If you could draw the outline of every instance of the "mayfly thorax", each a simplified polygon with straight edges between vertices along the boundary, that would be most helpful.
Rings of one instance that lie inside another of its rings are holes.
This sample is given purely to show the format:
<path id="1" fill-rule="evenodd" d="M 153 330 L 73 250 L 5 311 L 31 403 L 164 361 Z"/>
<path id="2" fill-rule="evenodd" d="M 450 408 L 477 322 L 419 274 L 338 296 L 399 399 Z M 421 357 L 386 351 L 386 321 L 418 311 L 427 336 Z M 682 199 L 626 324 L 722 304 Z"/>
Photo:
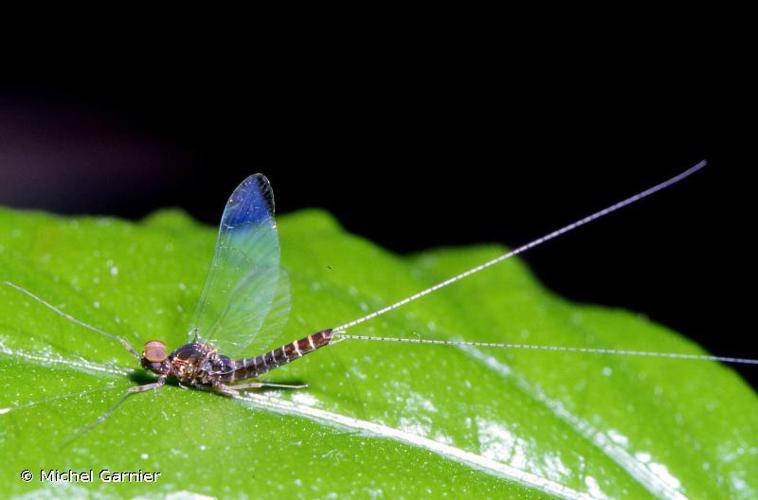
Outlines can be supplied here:
<path id="1" fill-rule="evenodd" d="M 345 333 L 355 326 L 387 313 L 611 213 L 675 184 L 703 168 L 707 162 L 702 161 L 689 169 L 663 182 L 515 249 L 369 314 L 332 328 L 325 329 L 273 349 L 270 344 L 286 323 L 290 308 L 290 289 L 287 274 L 280 266 L 280 247 L 274 215 L 274 198 L 269 182 L 259 174 L 248 177 L 234 191 L 228 201 L 221 220 L 215 252 L 188 336 L 188 342 L 172 351 L 160 339 L 147 340 L 141 354 L 123 338 L 76 319 L 19 285 L 9 282 L 5 284 L 22 292 L 70 321 L 121 343 L 139 362 L 142 367 L 158 376 L 154 382 L 131 387 L 94 425 L 103 421 L 131 394 L 159 388 L 171 377 L 181 386 L 210 391 L 233 397 L 245 390 L 265 387 L 302 388 L 306 386 L 267 383 L 258 378 L 274 369 L 338 341 L 354 340 L 487 347 L 511 349 L 535 349 L 608 355 L 643 356 L 757 364 L 758 360 L 704 355 L 541 345 L 494 343 L 357 335 Z"/>

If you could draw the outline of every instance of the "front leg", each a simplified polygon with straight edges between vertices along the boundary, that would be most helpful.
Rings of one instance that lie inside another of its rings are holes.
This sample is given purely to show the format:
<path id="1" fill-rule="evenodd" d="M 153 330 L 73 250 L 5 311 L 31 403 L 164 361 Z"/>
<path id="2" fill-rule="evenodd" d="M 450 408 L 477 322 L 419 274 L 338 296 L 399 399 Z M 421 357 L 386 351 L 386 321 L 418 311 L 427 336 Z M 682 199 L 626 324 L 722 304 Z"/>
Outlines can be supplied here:
<path id="1" fill-rule="evenodd" d="M 117 407 L 127 399 L 130 395 L 160 388 L 166 383 L 166 376 L 162 376 L 155 382 L 137 386 L 130 387 L 122 397 L 105 413 L 98 419 L 95 425 L 101 423 L 110 416 Z"/>
<path id="2" fill-rule="evenodd" d="M 109 409 L 94 422 L 81 428 L 71 436 L 64 442 L 63 446 L 67 445 L 82 435 L 88 432 L 98 425 L 105 421 L 130 395 L 151 390 L 158 389 L 164 385 L 166 381 L 166 376 L 162 376 L 155 382 L 137 386 L 130 387 L 122 397 Z"/>

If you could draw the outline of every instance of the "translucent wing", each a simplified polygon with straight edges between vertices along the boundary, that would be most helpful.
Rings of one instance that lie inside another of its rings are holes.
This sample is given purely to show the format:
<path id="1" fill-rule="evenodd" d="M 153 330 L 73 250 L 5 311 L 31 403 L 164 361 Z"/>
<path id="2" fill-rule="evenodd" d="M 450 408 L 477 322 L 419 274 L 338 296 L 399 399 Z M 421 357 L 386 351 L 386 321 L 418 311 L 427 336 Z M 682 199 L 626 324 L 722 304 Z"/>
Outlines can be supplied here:
<path id="1" fill-rule="evenodd" d="M 214 256 L 198 306 L 190 333 L 190 339 L 198 338 L 215 346 L 221 353 L 231 357 L 258 354 L 254 349 L 263 349 L 285 324 L 289 313 L 289 282 L 285 273 L 280 268 L 280 249 L 274 216 L 274 204 L 273 193 L 267 179 L 261 173 L 246 178 L 234 191 L 228 201 L 222 217 Z"/>

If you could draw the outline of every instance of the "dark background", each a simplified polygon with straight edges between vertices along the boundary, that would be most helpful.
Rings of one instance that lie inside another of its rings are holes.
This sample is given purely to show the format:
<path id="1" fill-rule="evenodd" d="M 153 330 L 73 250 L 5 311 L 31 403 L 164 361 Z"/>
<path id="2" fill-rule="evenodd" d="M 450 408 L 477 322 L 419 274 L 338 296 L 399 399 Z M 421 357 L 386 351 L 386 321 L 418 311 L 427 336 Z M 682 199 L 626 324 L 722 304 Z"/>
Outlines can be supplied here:
<path id="1" fill-rule="evenodd" d="M 714 354 L 756 358 L 752 290 L 754 213 L 751 157 L 743 152 L 755 148 L 754 129 L 748 120 L 754 109 L 749 82 L 731 71 L 703 71 L 695 64 L 641 69 L 627 64 L 599 68 L 538 63 L 514 68 L 512 61 L 436 60 L 410 57 L 408 61 L 329 68 L 305 66 L 286 72 L 253 71 L 247 75 L 204 72 L 195 68 L 80 74 L 70 79 L 57 72 L 0 84 L 0 205 L 43 209 L 66 214 L 108 214 L 137 219 L 160 207 L 180 206 L 208 224 L 216 224 L 226 198 L 240 180 L 252 172 L 265 172 L 274 186 L 279 214 L 313 206 L 327 208 L 350 230 L 400 253 L 440 246 L 493 242 L 516 246 L 676 174 L 703 158 L 710 160 L 709 168 L 670 190 L 528 253 L 525 258 L 548 287 L 571 299 L 637 310 L 697 341 Z M 758 379 L 755 367 L 735 367 L 755 385 Z"/>

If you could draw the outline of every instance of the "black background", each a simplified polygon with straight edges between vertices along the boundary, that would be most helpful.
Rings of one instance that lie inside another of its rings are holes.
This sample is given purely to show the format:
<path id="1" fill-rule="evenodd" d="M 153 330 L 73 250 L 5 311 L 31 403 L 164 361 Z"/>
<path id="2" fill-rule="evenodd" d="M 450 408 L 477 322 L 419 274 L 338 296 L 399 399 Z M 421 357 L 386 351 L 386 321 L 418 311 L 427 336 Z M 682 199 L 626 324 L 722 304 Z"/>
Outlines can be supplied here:
<path id="1" fill-rule="evenodd" d="M 525 258 L 547 286 L 570 299 L 639 311 L 699 342 L 714 354 L 758 358 L 754 340 L 753 269 L 754 194 L 750 150 L 755 148 L 751 83 L 729 65 L 707 67 L 674 58 L 653 66 L 632 59 L 579 62 L 569 54 L 556 59 L 513 60 L 451 51 L 432 56 L 422 51 L 396 58 L 362 54 L 329 65 L 320 54 L 270 67 L 253 60 L 232 63 L 233 70 L 196 65 L 190 57 L 177 67 L 154 60 L 148 68 L 138 64 L 70 70 L 65 64 L 44 74 L 17 76 L 0 85 L 0 204 L 74 214 L 89 213 L 138 218 L 160 207 L 179 206 L 212 225 L 216 223 L 228 194 L 249 173 L 265 172 L 274 186 L 279 214 L 317 205 L 331 211 L 350 230 L 400 253 L 440 246 L 493 242 L 516 246 L 676 174 L 705 157 L 711 164 L 704 172 L 661 194 L 528 253 Z M 754 384 L 758 379 L 755 368 L 735 367 Z"/>

